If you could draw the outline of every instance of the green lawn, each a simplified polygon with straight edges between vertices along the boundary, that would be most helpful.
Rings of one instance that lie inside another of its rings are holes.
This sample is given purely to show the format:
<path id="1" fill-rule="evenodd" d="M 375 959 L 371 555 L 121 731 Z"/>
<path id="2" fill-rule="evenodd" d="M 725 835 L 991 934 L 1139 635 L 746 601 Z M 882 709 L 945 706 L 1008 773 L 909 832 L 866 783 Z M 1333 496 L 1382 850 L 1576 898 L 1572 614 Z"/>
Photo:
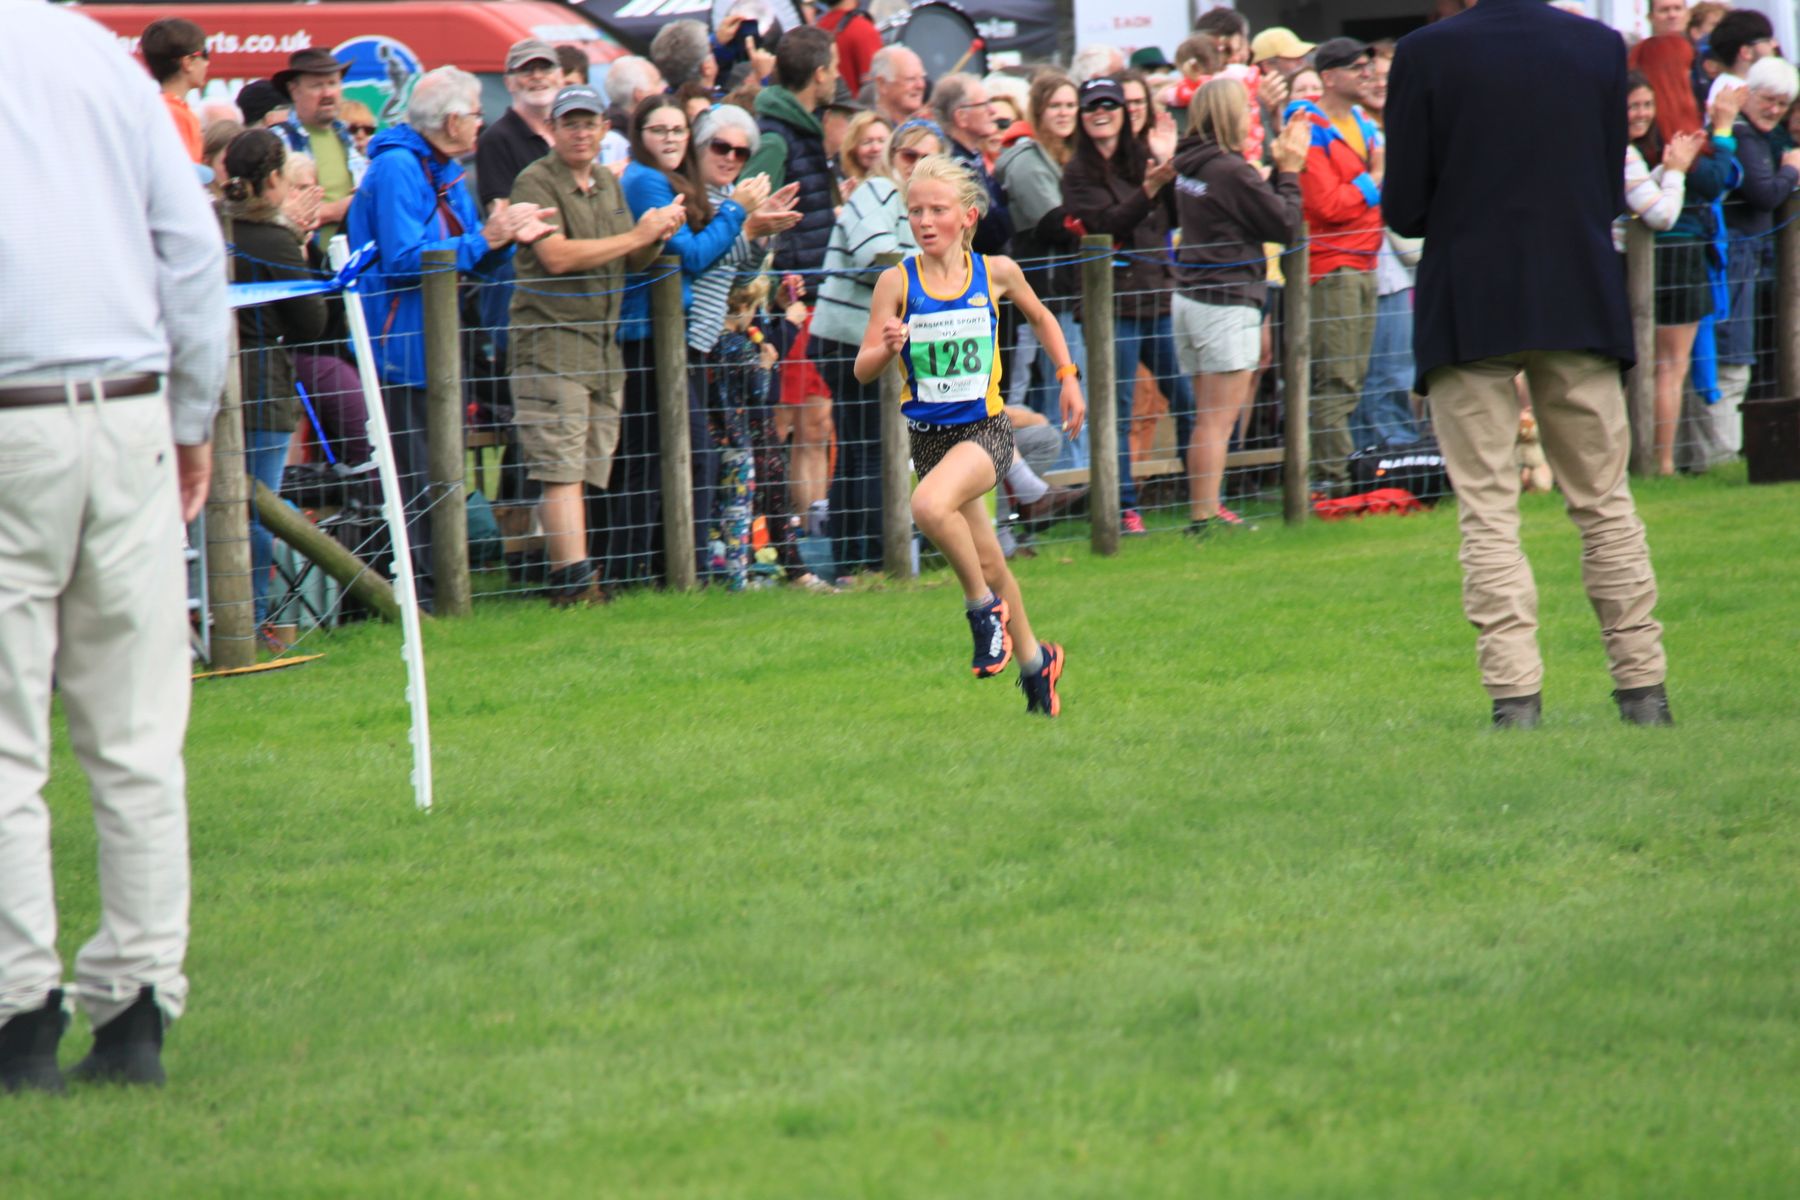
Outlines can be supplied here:
<path id="1" fill-rule="evenodd" d="M 1454 512 L 1260 533 L 1197 547 L 1169 534 L 1135 541 L 1109 562 L 1071 544 L 1019 567 L 1034 618 L 1070 650 L 1062 719 L 1027 719 L 1012 680 L 973 682 L 959 598 L 947 580 L 849 594 L 639 595 L 590 613 L 501 600 L 427 630 L 439 809 L 413 811 L 397 632 L 364 626 L 335 636 L 312 666 L 197 686 L 189 756 L 196 884 L 190 1015 L 170 1032 L 166 1092 L 0 1100 L 0 1196 L 653 1196 L 658 1197 L 1795 1196 L 1800 1181 L 1800 599 L 1795 488 L 1748 488 L 1739 476 L 1643 484 L 1669 646 L 1675 730 L 1621 728 L 1560 502 L 1536 497 L 1527 513 L 1549 662 L 1543 730 L 1492 737 L 1458 600 Z M 71 956 L 94 920 L 93 838 L 80 776 L 65 755 L 53 786 L 65 951 Z"/>

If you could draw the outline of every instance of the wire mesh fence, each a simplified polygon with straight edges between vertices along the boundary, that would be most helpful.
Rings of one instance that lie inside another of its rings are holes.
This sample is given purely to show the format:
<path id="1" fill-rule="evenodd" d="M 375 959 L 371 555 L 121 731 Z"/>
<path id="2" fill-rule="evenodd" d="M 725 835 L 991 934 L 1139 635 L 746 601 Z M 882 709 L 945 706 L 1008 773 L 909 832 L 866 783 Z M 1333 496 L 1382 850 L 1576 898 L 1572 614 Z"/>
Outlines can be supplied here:
<path id="1" fill-rule="evenodd" d="M 768 302 L 755 264 L 736 262 L 708 284 L 725 297 L 713 317 L 668 258 L 630 277 L 613 270 L 531 280 L 461 277 L 445 262 L 428 267 L 418 286 L 360 297 L 370 325 L 422 603 L 431 608 L 446 575 L 441 509 L 461 511 L 448 569 L 478 596 L 592 602 L 599 593 L 693 582 L 730 590 L 787 585 L 832 589 L 894 566 L 888 547 L 903 538 L 914 572 L 934 556 L 887 494 L 908 473 L 885 409 L 897 387 L 855 380 L 856 344 L 811 335 L 810 320 Z M 1411 265 L 1400 246 L 1375 232 L 1378 249 L 1315 275 L 1304 246 L 1263 248 L 1267 277 L 1259 302 L 1203 281 L 1165 290 L 1114 288 L 1128 252 L 1091 244 L 1050 272 L 1050 260 L 1023 261 L 1083 377 L 1092 415 L 1112 423 L 1117 485 L 1096 468 L 1096 427 L 1067 436 L 1052 353 L 1009 305 L 998 326 L 999 372 L 1017 458 L 992 497 L 995 526 L 1009 555 L 1096 537 L 1089 511 L 1116 513 L 1121 533 L 1175 534 L 1200 519 L 1255 525 L 1359 487 L 1357 456 L 1430 443 L 1429 407 L 1413 394 Z M 215 475 L 244 481 L 218 490 L 203 529 L 191 531 L 197 634 L 280 651 L 380 608 L 359 593 L 392 571 L 364 396 L 341 315 L 342 297 L 317 336 L 280 341 L 292 369 L 286 393 L 262 343 L 238 351 L 236 437 L 218 437 Z M 1744 404 L 1779 397 L 1778 241 L 1784 222 L 1696 246 L 1665 238 L 1633 262 L 1640 341 L 1656 349 L 1639 370 L 1632 417 L 1640 470 L 1707 470 L 1743 451 Z M 352 574 L 329 570 L 274 531 L 250 490 L 255 482 L 356 558 Z M 1093 345 L 1107 346 L 1112 367 L 1087 361 Z M 1532 485 L 1526 433 L 1521 440 L 1522 481 Z M 1520 415 L 1529 425 L 1529 387 L 1519 380 Z M 235 535 L 227 509 L 251 514 Z M 420 319 L 402 317 L 427 292 Z"/>

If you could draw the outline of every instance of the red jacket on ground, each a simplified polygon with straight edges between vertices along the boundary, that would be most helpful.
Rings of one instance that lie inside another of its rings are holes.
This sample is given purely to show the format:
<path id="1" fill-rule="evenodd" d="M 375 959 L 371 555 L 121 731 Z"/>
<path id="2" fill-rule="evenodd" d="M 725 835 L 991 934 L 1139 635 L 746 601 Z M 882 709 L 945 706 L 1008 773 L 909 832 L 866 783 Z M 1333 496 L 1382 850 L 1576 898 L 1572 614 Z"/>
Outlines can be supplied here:
<path id="1" fill-rule="evenodd" d="M 1296 101 L 1288 107 L 1289 120 L 1308 119 L 1314 127 L 1305 167 L 1300 177 L 1304 216 L 1308 224 L 1310 243 L 1310 278 L 1314 281 L 1332 271 L 1345 268 L 1372 272 L 1384 237 L 1379 187 L 1369 175 L 1369 161 L 1353 149 L 1322 109 L 1308 101 Z M 1358 107 L 1352 113 L 1371 152 L 1381 144 L 1381 133 Z"/>

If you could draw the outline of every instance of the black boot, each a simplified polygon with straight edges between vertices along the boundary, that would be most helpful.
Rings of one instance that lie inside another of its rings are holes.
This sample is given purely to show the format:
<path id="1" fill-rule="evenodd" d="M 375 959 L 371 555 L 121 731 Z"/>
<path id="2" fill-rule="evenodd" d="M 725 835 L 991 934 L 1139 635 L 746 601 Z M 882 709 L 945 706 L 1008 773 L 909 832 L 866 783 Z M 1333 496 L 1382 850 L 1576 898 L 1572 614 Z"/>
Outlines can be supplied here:
<path id="1" fill-rule="evenodd" d="M 29 1089 L 59 1094 L 65 1091 L 64 1078 L 57 1064 L 57 1046 L 69 1021 L 63 1007 L 64 993 L 60 988 L 49 993 L 43 1006 L 36 1010 L 17 1014 L 0 1027 L 0 1089 L 9 1093 Z"/>
<path id="2" fill-rule="evenodd" d="M 1613 694 L 1623 722 L 1643 726 L 1672 726 L 1673 722 L 1665 687 L 1661 683 L 1644 687 L 1614 690 Z"/>
<path id="3" fill-rule="evenodd" d="M 1495 698 L 1492 703 L 1492 728 L 1497 729 L 1529 730 L 1538 728 L 1541 720 L 1541 692 L 1527 696 L 1508 698 Z"/>
<path id="4" fill-rule="evenodd" d="M 69 1074 L 76 1082 L 164 1085 L 165 1075 L 160 1059 L 165 1020 L 155 1001 L 154 988 L 145 986 L 131 1005 L 115 1018 L 97 1029 L 92 1050 Z"/>

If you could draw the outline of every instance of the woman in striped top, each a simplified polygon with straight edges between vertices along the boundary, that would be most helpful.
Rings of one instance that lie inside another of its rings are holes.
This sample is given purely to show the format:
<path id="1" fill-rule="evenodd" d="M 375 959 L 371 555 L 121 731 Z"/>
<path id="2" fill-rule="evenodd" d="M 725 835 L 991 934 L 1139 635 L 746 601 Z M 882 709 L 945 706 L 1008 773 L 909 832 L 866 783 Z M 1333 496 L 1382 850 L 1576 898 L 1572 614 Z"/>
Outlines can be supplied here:
<path id="1" fill-rule="evenodd" d="M 1636 71 L 1629 74 L 1627 108 L 1629 141 L 1625 158 L 1625 195 L 1627 210 L 1614 225 L 1615 249 L 1624 252 L 1626 222 L 1633 217 L 1655 232 L 1671 230 L 1684 207 L 1686 173 L 1705 142 L 1705 135 L 1696 130 L 1677 134 L 1665 149 L 1656 131 L 1656 95 L 1648 79 Z M 1652 168 L 1646 155 L 1660 159 Z"/>
<path id="2" fill-rule="evenodd" d="M 945 146 L 936 123 L 917 119 L 903 123 L 890 140 L 885 157 L 848 198 L 832 231 L 823 267 L 827 273 L 819 288 L 811 335 L 811 353 L 833 396 L 839 456 L 828 502 L 839 574 L 880 567 L 880 395 L 878 385 L 859 382 L 852 367 L 868 321 L 874 284 L 881 270 L 875 259 L 883 253 L 916 254 L 917 249 L 900 194 L 916 163 Z"/>

